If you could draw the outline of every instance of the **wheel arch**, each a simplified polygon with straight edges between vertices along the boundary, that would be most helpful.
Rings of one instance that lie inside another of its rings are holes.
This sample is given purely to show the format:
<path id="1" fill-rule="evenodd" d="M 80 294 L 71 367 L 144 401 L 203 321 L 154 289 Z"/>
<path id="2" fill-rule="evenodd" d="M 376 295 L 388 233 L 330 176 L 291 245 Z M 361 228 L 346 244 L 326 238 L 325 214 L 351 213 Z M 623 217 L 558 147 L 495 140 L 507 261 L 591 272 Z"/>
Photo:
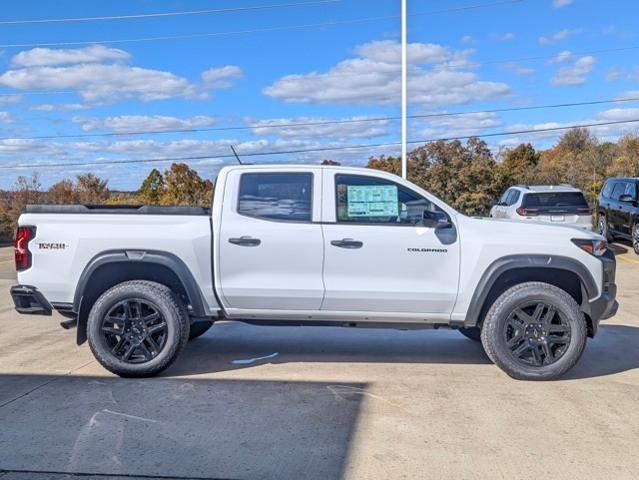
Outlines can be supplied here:
<path id="1" fill-rule="evenodd" d="M 204 298 L 195 279 L 189 269 L 183 261 L 172 253 L 160 251 L 119 250 L 103 252 L 95 256 L 87 265 L 81 275 L 76 288 L 73 304 L 73 311 L 77 313 L 78 322 L 77 337 L 78 346 L 87 340 L 86 326 L 89 313 L 93 305 L 100 295 L 110 288 L 120 283 L 131 280 L 147 280 L 166 285 L 185 301 L 190 315 L 196 317 L 204 317 L 209 315 Z"/>
<path id="2" fill-rule="evenodd" d="M 565 291 L 575 299 L 585 316 L 588 328 L 588 335 L 592 337 L 596 332 L 596 324 L 590 317 L 590 310 L 589 299 L 595 297 L 598 291 L 596 282 L 587 268 L 577 261 L 567 257 L 540 255 L 514 255 L 501 258 L 492 263 L 484 273 L 475 290 L 464 322 L 465 326 L 481 326 L 484 318 L 491 305 L 503 292 L 515 285 L 526 282 L 539 281 L 553 285 Z"/>

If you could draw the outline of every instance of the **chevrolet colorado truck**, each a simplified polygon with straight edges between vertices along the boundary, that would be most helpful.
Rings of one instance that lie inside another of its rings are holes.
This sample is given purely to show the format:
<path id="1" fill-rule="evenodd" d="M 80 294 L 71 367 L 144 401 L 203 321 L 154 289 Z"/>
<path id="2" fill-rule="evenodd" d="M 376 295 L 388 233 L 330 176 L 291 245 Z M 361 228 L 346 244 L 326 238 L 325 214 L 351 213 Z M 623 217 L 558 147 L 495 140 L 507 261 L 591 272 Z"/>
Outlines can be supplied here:
<path id="1" fill-rule="evenodd" d="M 19 285 L 10 289 L 18 313 L 51 315 L 53 309 L 68 318 L 62 326 L 77 326 L 77 344 L 87 341 L 95 357 L 107 370 L 126 377 L 152 376 L 168 367 L 185 347 L 189 339 L 204 333 L 216 320 L 233 320 L 262 325 L 377 327 L 404 329 L 450 327 L 481 343 L 490 359 L 514 379 L 544 380 L 556 378 L 574 366 L 584 350 L 587 338 L 595 336 L 599 322 L 616 314 L 615 260 L 603 236 L 568 226 L 469 217 L 459 213 L 428 192 L 392 174 L 365 168 L 289 166 L 224 166 L 218 176 L 211 210 L 197 207 L 143 207 L 31 205 L 20 215 L 14 251 Z"/>

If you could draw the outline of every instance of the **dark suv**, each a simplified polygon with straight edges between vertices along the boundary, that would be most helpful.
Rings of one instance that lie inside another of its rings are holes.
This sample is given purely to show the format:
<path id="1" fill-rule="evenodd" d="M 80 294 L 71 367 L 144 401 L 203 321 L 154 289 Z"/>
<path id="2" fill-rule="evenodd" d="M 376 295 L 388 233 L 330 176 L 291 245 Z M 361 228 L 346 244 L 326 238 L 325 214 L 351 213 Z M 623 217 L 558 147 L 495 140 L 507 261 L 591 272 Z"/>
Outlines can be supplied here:
<path id="1" fill-rule="evenodd" d="M 619 177 L 617 178 L 609 178 L 604 184 L 599 197 L 599 220 L 598 224 L 599 232 L 612 242 L 616 237 L 631 240 L 635 253 L 639 255 L 639 210 L 638 195 L 639 177 Z"/>

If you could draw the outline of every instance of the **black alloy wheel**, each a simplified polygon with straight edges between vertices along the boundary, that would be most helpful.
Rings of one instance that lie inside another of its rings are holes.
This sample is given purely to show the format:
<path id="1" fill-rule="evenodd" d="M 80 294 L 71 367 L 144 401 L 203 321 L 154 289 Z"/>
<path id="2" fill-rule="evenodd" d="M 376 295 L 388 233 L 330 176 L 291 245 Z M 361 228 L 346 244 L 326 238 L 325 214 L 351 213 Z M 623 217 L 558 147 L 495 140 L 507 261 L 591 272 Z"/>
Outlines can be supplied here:
<path id="1" fill-rule="evenodd" d="M 542 302 L 535 301 L 522 304 L 513 310 L 505 323 L 504 334 L 506 344 L 515 360 L 527 366 L 538 367 L 551 365 L 558 361 L 566 352 L 570 344 L 571 338 L 571 331 L 570 324 L 560 311 L 553 306 Z"/>
<path id="2" fill-rule="evenodd" d="M 139 298 L 132 298 L 117 303 L 109 310 L 102 321 L 101 331 L 105 341 L 111 352 L 117 359 L 132 364 L 148 362 L 157 356 L 165 346 L 167 339 L 167 324 L 158 307 L 153 303 L 147 300 Z"/>

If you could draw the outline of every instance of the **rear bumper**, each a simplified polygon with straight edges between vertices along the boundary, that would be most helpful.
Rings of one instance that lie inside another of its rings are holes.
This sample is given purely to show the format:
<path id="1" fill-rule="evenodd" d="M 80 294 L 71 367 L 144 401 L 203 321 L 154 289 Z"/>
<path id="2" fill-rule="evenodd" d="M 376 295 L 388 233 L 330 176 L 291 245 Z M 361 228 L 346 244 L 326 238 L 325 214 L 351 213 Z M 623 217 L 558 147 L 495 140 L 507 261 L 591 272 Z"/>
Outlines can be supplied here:
<path id="1" fill-rule="evenodd" d="M 608 249 L 601 259 L 603 265 L 602 292 L 600 296 L 595 299 L 588 302 L 589 312 L 588 312 L 593 324 L 593 334 L 596 333 L 597 328 L 600 321 L 613 317 L 617 312 L 619 305 L 616 299 L 617 287 L 615 282 L 616 270 L 616 260 L 612 251 Z"/>
<path id="2" fill-rule="evenodd" d="M 34 287 L 25 285 L 11 286 L 10 293 L 14 303 L 16 311 L 22 314 L 41 315 L 51 316 L 53 308 L 41 292 Z"/>

